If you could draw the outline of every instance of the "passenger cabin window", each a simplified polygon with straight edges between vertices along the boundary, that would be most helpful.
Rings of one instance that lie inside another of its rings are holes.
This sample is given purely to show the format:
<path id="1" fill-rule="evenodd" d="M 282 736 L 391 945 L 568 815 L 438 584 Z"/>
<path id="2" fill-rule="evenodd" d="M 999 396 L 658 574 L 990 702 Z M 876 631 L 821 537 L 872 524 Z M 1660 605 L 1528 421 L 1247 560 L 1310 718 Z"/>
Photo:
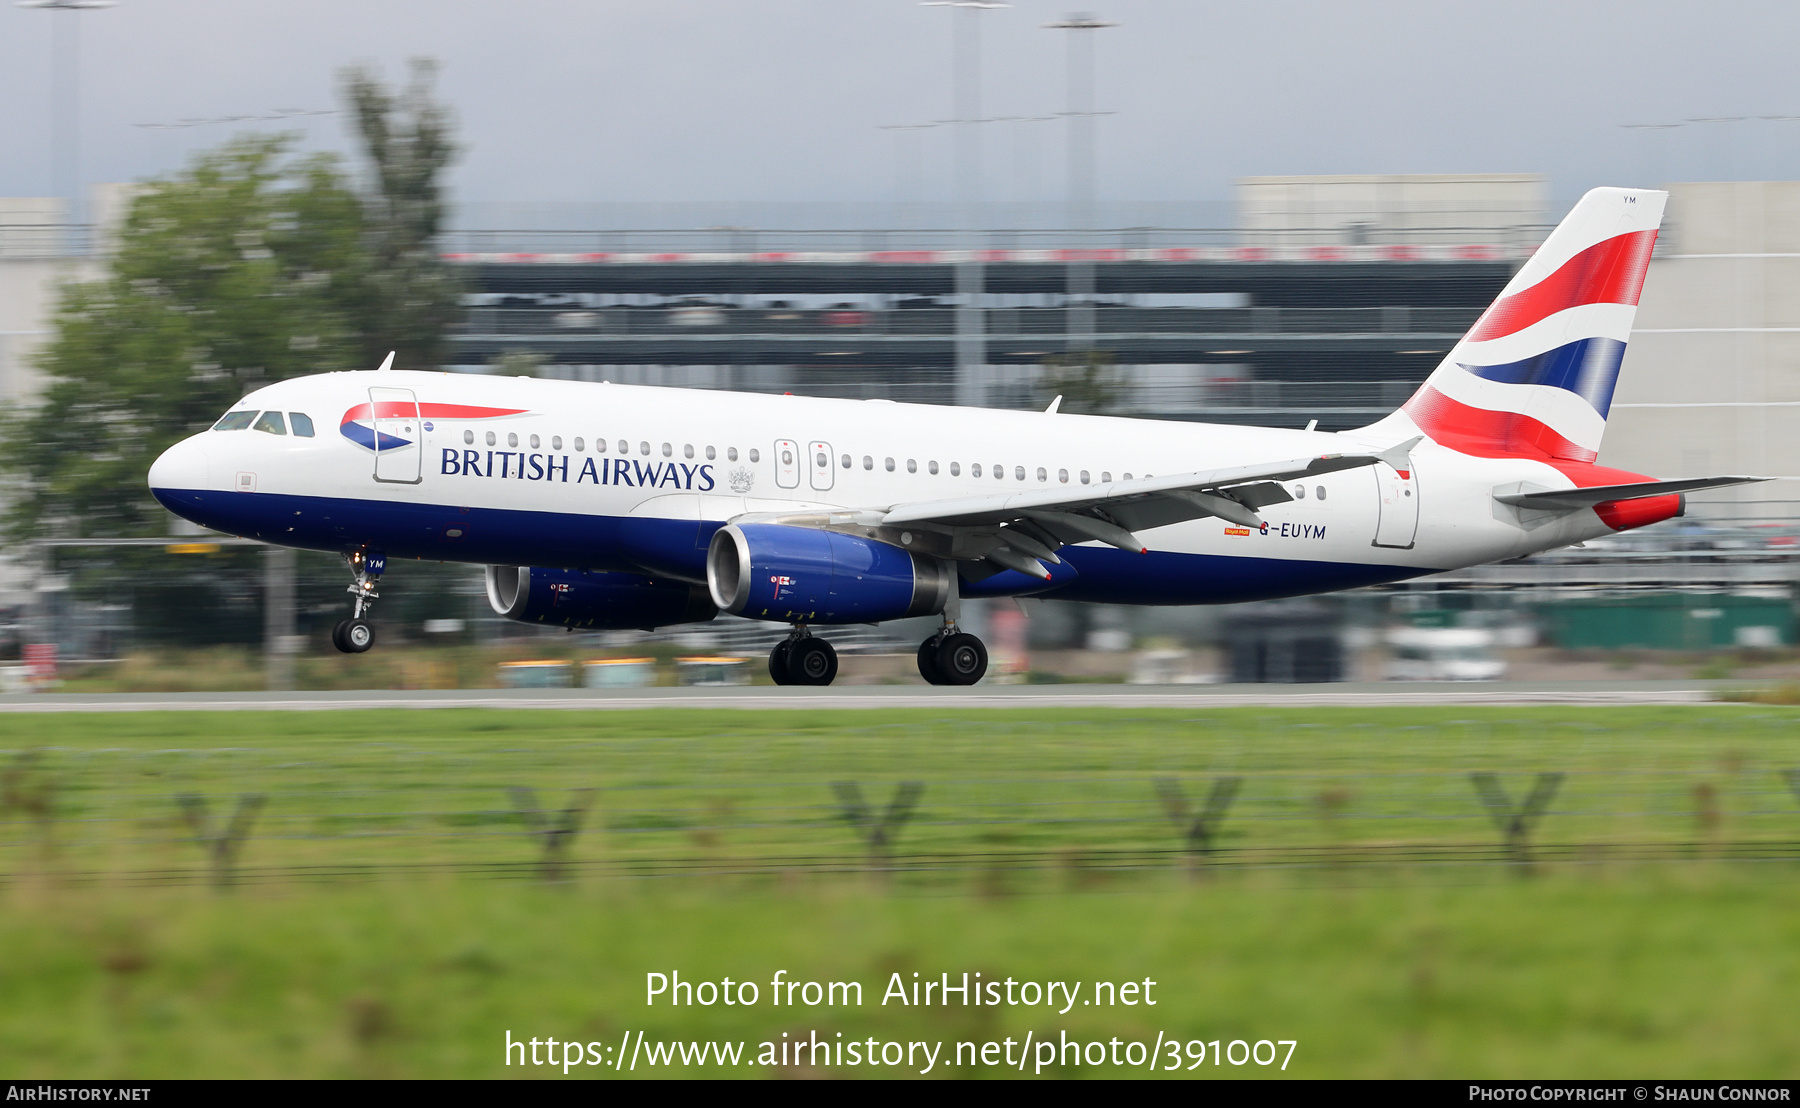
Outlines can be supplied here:
<path id="1" fill-rule="evenodd" d="M 695 456 L 695 448 L 690 444 L 684 444 L 684 457 L 688 459 L 693 459 Z"/>
<path id="2" fill-rule="evenodd" d="M 585 442 L 582 436 L 576 436 L 573 440 L 573 447 L 576 452 L 585 452 Z"/>
<path id="3" fill-rule="evenodd" d="M 737 448 L 733 447 L 727 448 L 727 460 L 733 462 L 738 461 L 738 453 Z"/>
<path id="4" fill-rule="evenodd" d="M 551 440 L 551 449 L 559 451 L 563 449 L 563 441 L 560 436 L 553 436 Z"/>
<path id="5" fill-rule="evenodd" d="M 1102 471 L 1100 479 L 1102 483 L 1109 483 L 1113 480 L 1110 471 Z"/>
<path id="6" fill-rule="evenodd" d="M 865 470 L 872 470 L 874 465 L 872 456 L 867 456 L 865 455 L 862 460 L 862 465 Z"/>
<path id="7" fill-rule="evenodd" d="M 299 437 L 314 437 L 314 426 L 309 416 L 303 413 L 291 412 L 289 417 L 292 433 Z"/>
<path id="8" fill-rule="evenodd" d="M 888 472 L 895 472 L 895 460 L 891 457 L 887 457 L 885 460 L 885 470 Z"/>
<path id="9" fill-rule="evenodd" d="M 639 449 L 641 454 L 648 457 L 651 453 L 651 449 L 650 444 L 646 441 L 641 441 Z"/>
<path id="10" fill-rule="evenodd" d="M 496 446 L 496 432 L 490 431 L 485 434 L 485 443 L 489 446 Z"/>
<path id="11" fill-rule="evenodd" d="M 708 461 L 716 459 L 716 453 L 715 448 L 709 445 L 705 449 L 705 456 Z"/>
<path id="12" fill-rule="evenodd" d="M 673 449 L 670 443 L 666 442 L 662 444 L 662 455 L 665 457 L 672 457 L 673 453 Z"/>
<path id="13" fill-rule="evenodd" d="M 917 473 L 918 468 L 916 460 L 912 459 L 907 459 L 907 471 L 909 474 L 913 474 Z"/>
<path id="14" fill-rule="evenodd" d="M 1065 469 L 1059 469 L 1058 474 L 1059 483 L 1068 483 L 1069 479 L 1069 471 Z"/>
<path id="15" fill-rule="evenodd" d="M 1079 480 L 1082 485 L 1086 485 L 1090 483 L 1090 472 L 1085 470 L 1079 472 Z"/>
<path id="16" fill-rule="evenodd" d="M 474 431 L 470 430 L 465 430 L 463 434 L 463 442 L 467 445 L 473 445 L 475 441 Z"/>
<path id="17" fill-rule="evenodd" d="M 760 462 L 760 454 L 759 450 L 755 448 L 751 448 L 748 452 L 748 460 L 753 463 Z"/>
<path id="18" fill-rule="evenodd" d="M 1322 501 L 1327 498 L 1327 492 L 1326 487 L 1321 485 L 1316 487 L 1315 491 L 1317 499 Z"/>
<path id="19" fill-rule="evenodd" d="M 282 413 L 277 411 L 268 411 L 261 414 L 254 424 L 252 429 L 276 435 L 286 435 L 286 428 Z"/>
<path id="20" fill-rule="evenodd" d="M 529 437 L 529 449 L 536 450 L 540 448 L 540 437 L 534 434 Z"/>
<path id="21" fill-rule="evenodd" d="M 516 433 L 509 433 L 507 437 L 507 444 L 509 448 L 516 448 L 518 445 L 518 437 Z"/>
<path id="22" fill-rule="evenodd" d="M 928 462 L 928 472 L 932 475 L 937 475 L 939 472 L 939 465 L 937 461 L 933 460 Z"/>
<path id="23" fill-rule="evenodd" d="M 229 412 L 217 422 L 212 429 L 220 431 L 233 431 L 249 428 L 258 413 L 254 411 Z"/>
<path id="24" fill-rule="evenodd" d="M 996 464 L 993 468 L 994 476 L 996 480 L 1005 480 L 1005 468 L 1003 464 Z M 1020 473 L 1020 478 L 1023 479 L 1023 471 L 1021 468 Z"/>

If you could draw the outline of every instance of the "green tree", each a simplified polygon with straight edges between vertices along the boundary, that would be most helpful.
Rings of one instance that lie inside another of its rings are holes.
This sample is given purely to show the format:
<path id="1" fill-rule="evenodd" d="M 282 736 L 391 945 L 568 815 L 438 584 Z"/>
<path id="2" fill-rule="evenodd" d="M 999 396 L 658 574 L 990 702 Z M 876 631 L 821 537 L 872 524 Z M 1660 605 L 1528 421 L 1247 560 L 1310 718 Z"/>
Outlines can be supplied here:
<path id="1" fill-rule="evenodd" d="M 448 327 L 460 318 L 462 285 L 456 273 L 441 259 L 437 243 L 445 216 L 442 176 L 457 154 L 448 110 L 431 96 L 437 65 L 429 59 L 413 59 L 410 85 L 399 95 L 386 88 L 369 65 L 354 66 L 342 72 L 343 95 L 351 111 L 367 163 L 368 182 L 364 190 L 364 246 L 369 258 L 368 277 L 360 313 L 364 360 L 371 369 L 391 350 L 396 352 L 396 368 L 416 369 L 435 368 L 445 361 Z"/>
<path id="2" fill-rule="evenodd" d="M 55 336 L 39 357 L 50 383 L 38 403 L 8 417 L 5 430 L 9 531 L 13 538 L 163 534 L 166 515 L 145 490 L 145 474 L 156 455 L 181 438 L 204 428 L 247 391 L 277 379 L 359 366 L 361 358 L 355 303 L 368 279 L 360 201 L 331 155 L 290 158 L 287 137 L 244 137 L 197 158 L 182 174 L 150 183 L 131 206 L 106 278 L 65 287 L 55 315 Z"/>
<path id="3" fill-rule="evenodd" d="M 433 63 L 415 60 L 410 87 L 396 96 L 365 68 L 345 72 L 342 86 L 369 163 L 368 184 L 359 194 L 336 155 L 292 156 L 290 136 L 245 136 L 195 158 L 187 170 L 147 184 L 125 220 L 105 278 L 64 287 L 50 340 L 38 360 L 50 383 L 38 401 L 0 420 L 8 538 L 129 536 L 164 532 L 167 516 L 144 488 L 149 463 L 173 442 L 204 428 L 250 389 L 292 376 L 373 367 L 392 349 L 401 368 L 441 365 L 447 327 L 460 313 L 460 285 L 435 250 L 443 218 L 441 175 L 454 155 L 448 111 L 430 97 Z"/>
<path id="4" fill-rule="evenodd" d="M 1082 351 L 1047 357 L 1043 363 L 1044 372 L 1039 385 L 1046 404 L 1057 395 L 1063 396 L 1063 402 L 1059 410 L 1073 414 L 1107 415 L 1120 413 L 1125 404 L 1126 383 L 1112 353 L 1104 350 L 1087 349 Z"/>

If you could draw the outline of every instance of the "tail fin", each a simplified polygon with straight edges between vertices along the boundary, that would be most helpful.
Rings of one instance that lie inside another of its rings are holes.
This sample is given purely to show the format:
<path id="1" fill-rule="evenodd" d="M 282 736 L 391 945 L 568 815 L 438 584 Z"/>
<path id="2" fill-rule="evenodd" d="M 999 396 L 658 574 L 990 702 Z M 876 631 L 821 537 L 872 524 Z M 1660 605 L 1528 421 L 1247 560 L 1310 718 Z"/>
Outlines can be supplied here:
<path id="1" fill-rule="evenodd" d="M 1667 195 L 1659 191 L 1600 188 L 1587 193 L 1402 409 L 1374 426 L 1397 435 L 1411 434 L 1406 422 L 1441 445 L 1464 453 L 1492 457 L 1520 456 L 1583 462 L 1595 461 Z"/>

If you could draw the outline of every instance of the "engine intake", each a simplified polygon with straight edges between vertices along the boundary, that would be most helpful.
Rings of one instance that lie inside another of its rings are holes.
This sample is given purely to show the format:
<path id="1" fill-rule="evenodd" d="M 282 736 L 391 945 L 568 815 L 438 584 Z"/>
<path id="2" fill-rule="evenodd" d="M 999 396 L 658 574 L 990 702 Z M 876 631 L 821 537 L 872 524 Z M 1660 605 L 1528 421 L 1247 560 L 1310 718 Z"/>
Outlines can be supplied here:
<path id="1" fill-rule="evenodd" d="M 748 524 L 723 526 L 713 535 L 707 554 L 707 582 L 712 601 L 723 611 L 752 618 L 814 623 L 859 623 L 923 616 L 942 611 L 951 587 L 950 566 L 936 559 L 916 554 L 892 544 L 845 534 L 783 524 Z"/>
<path id="2" fill-rule="evenodd" d="M 598 630 L 653 629 L 662 625 L 708 621 L 718 614 L 703 587 L 626 573 L 581 571 L 491 565 L 486 567 L 487 596 L 494 611 L 506 618 L 522 622 Z"/>

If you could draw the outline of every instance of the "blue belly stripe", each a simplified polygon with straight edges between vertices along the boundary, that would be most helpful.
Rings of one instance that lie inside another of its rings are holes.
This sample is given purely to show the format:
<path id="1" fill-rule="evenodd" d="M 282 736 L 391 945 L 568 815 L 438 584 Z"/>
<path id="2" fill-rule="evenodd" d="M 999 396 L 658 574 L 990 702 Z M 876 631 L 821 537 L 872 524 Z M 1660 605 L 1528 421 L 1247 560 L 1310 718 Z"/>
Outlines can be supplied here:
<path id="1" fill-rule="evenodd" d="M 645 573 L 704 583 L 706 547 L 721 523 L 486 508 L 411 504 L 281 494 L 155 489 L 153 494 L 169 511 L 215 530 L 287 546 L 334 552 L 365 545 L 384 551 L 391 558 Z M 1298 596 L 1410 579 L 1438 570 L 1387 565 L 1167 552 L 1131 553 L 1107 547 L 1065 547 L 1058 553 L 1077 570 L 1069 584 L 1046 589 L 1043 581 L 1009 570 L 961 587 L 970 598 L 1031 594 L 1047 598 L 1138 605 L 1220 604 Z"/>

